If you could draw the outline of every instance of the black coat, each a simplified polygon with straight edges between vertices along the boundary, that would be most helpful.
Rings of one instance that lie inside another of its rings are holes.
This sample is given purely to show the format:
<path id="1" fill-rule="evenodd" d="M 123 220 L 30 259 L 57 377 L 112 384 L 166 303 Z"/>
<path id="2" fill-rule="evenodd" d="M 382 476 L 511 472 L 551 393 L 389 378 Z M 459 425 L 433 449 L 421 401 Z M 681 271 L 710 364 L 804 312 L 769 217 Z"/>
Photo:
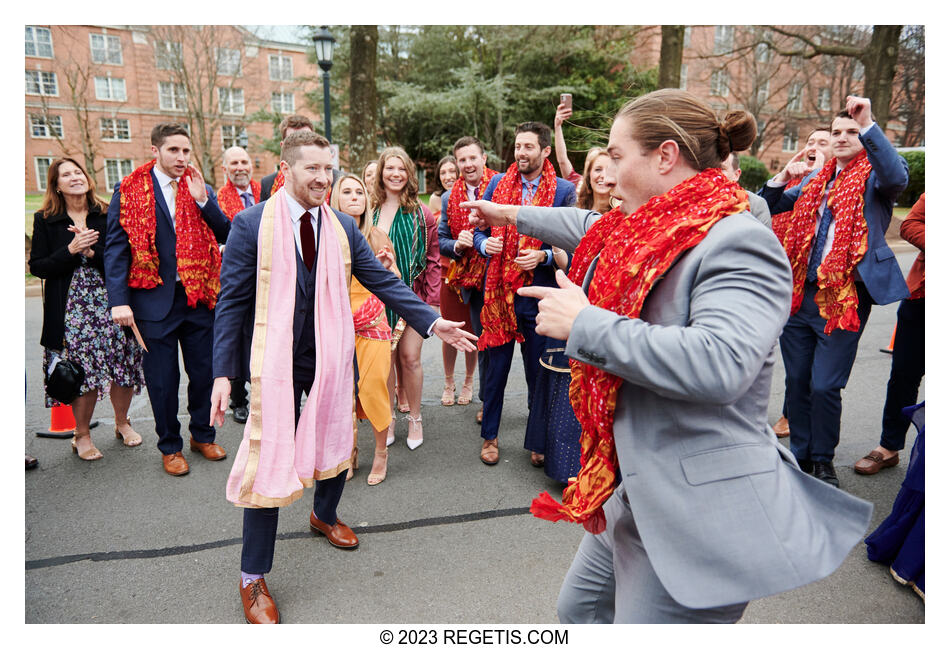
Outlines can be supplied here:
<path id="1" fill-rule="evenodd" d="M 63 348 L 67 296 L 74 270 L 81 262 L 81 255 L 69 253 L 68 246 L 75 235 L 67 229 L 73 223 L 65 212 L 44 218 L 42 212 L 35 212 L 29 264 L 30 272 L 35 276 L 45 280 L 44 316 L 40 343 L 46 348 L 59 350 Z M 102 274 L 106 226 L 106 214 L 97 207 L 90 209 L 87 219 L 87 227 L 99 231 L 99 239 L 93 247 L 93 257 L 88 260 Z"/>

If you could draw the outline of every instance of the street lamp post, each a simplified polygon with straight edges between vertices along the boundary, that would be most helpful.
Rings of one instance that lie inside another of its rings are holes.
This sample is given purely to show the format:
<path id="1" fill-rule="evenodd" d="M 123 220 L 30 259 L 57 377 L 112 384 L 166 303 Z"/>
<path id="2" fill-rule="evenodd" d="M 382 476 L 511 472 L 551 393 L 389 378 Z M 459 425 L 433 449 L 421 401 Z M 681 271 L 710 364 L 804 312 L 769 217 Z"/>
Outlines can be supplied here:
<path id="1" fill-rule="evenodd" d="M 324 101 L 325 125 L 325 135 L 328 141 L 332 142 L 331 133 L 330 98 L 330 78 L 329 73 L 332 66 L 333 54 L 335 39 L 328 29 L 325 24 L 313 37 L 316 53 L 317 62 L 319 66 L 323 71 Z"/>

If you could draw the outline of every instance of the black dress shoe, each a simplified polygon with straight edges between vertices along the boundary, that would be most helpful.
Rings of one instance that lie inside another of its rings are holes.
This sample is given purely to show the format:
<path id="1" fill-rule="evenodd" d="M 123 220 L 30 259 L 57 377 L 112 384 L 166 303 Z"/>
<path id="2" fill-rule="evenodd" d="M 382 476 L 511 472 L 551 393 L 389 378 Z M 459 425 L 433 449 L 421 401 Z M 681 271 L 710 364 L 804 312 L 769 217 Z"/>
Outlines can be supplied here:
<path id="1" fill-rule="evenodd" d="M 802 471 L 807 474 L 813 474 L 814 470 L 814 464 L 811 460 L 799 459 L 795 458 L 801 470 Z"/>
<path id="2" fill-rule="evenodd" d="M 241 424 L 246 423 L 248 419 L 249 413 L 247 406 L 240 406 L 233 409 L 233 417 L 234 421 Z"/>
<path id="3" fill-rule="evenodd" d="M 26 455 L 25 458 L 25 466 L 26 470 L 35 469 L 38 465 L 38 460 L 32 456 Z"/>
<path id="4" fill-rule="evenodd" d="M 819 479 L 839 489 L 839 482 L 833 465 L 829 462 L 824 462 L 816 461 L 814 464 L 814 476 Z"/>

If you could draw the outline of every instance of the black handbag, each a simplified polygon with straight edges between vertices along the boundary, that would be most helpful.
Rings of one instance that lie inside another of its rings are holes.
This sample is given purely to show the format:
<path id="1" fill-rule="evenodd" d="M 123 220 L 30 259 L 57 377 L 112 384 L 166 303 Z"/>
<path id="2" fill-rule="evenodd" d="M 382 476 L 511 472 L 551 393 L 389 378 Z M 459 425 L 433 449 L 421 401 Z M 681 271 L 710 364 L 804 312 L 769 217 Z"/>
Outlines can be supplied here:
<path id="1" fill-rule="evenodd" d="M 48 371 L 46 386 L 46 391 L 49 396 L 65 405 L 71 404 L 80 394 L 80 390 L 85 378 L 85 372 L 80 365 L 62 357 L 57 356 L 52 361 Z"/>

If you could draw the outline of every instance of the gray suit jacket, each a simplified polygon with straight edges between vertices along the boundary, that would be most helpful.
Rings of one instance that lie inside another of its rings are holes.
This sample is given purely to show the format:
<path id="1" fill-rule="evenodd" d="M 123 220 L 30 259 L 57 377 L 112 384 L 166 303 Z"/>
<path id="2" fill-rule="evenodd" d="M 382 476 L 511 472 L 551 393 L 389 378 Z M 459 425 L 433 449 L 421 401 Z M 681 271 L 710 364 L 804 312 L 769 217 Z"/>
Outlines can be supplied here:
<path id="1" fill-rule="evenodd" d="M 746 192 L 750 203 L 750 211 L 758 220 L 771 229 L 772 216 L 768 204 L 766 200 L 757 194 L 750 192 Z"/>
<path id="2" fill-rule="evenodd" d="M 791 272 L 786 255 L 773 233 L 745 211 L 725 218 L 712 227 L 702 242 L 682 255 L 652 289 L 637 320 L 593 306 L 583 309 L 576 319 L 566 345 L 566 355 L 624 378 L 615 410 L 614 432 L 622 484 L 648 556 L 665 589 L 682 605 L 692 608 L 709 608 L 747 601 L 807 584 L 833 572 L 866 531 L 873 506 L 801 472 L 792 454 L 777 441 L 766 422 L 774 355 L 770 353 L 789 315 L 791 295 Z M 574 208 L 520 208 L 518 230 L 572 252 L 598 214 Z M 585 291 L 593 274 L 594 263 L 583 283 Z"/>

